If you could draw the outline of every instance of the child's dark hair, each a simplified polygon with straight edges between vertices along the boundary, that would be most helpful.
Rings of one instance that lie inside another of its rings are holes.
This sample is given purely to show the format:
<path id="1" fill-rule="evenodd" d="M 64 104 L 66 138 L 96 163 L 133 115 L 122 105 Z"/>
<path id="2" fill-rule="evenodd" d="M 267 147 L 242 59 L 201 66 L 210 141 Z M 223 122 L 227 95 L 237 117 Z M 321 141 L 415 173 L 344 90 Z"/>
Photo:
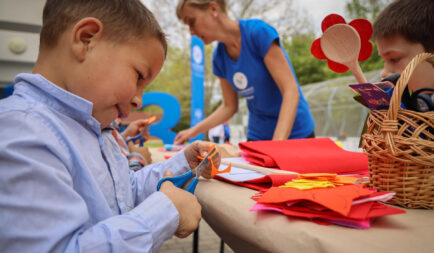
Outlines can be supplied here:
<path id="1" fill-rule="evenodd" d="M 167 44 L 165 36 L 160 26 L 152 13 L 138 0 L 47 0 L 43 12 L 43 23 L 40 38 L 40 48 L 47 48 L 56 46 L 59 38 L 62 33 L 77 21 L 86 17 L 93 17 L 99 19 L 104 25 L 103 36 L 111 41 L 121 43 L 136 38 L 141 39 L 147 36 L 156 37 L 162 43 L 165 53 L 167 52 Z"/>
<path id="2" fill-rule="evenodd" d="M 392 37 L 396 35 L 400 35 L 408 41 L 422 44 L 426 52 L 434 52 L 434 0 L 396 0 L 384 9 L 375 20 L 373 26 L 374 29 L 373 38 L 386 37 Z"/>

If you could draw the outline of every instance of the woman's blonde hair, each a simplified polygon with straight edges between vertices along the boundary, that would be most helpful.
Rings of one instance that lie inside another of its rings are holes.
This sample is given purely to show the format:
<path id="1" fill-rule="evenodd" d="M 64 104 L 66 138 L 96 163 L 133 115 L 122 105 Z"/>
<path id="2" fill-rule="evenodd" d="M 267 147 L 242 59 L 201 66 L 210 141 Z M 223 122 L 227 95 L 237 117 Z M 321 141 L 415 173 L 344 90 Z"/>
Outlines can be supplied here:
<path id="1" fill-rule="evenodd" d="M 216 2 L 220 8 L 223 13 L 226 13 L 226 0 L 179 0 L 178 3 L 176 10 L 176 14 L 179 20 L 180 18 L 181 20 L 180 14 L 181 10 L 185 4 L 187 4 L 191 6 L 199 9 L 204 10 L 209 6 L 210 2 Z"/>

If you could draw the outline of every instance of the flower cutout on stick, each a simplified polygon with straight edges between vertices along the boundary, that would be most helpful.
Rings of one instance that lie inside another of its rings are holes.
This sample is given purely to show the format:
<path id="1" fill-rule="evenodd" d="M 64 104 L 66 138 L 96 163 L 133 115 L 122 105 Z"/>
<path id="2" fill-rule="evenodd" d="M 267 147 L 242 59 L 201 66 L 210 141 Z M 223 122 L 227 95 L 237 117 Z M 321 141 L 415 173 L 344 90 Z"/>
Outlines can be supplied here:
<path id="1" fill-rule="evenodd" d="M 371 56 L 373 49 L 372 43 L 368 40 L 371 38 L 373 31 L 372 24 L 368 20 L 364 19 L 356 19 L 347 24 L 355 29 L 360 38 L 360 50 L 358 56 L 358 61 L 363 61 L 367 59 Z M 312 44 L 311 48 L 311 52 L 313 56 L 319 59 L 326 59 L 329 67 L 333 71 L 339 73 L 345 72 L 350 68 L 345 65 L 332 60 L 327 57 L 323 50 L 321 46 L 321 38 L 317 38 Z M 322 22 L 321 27 L 323 33 L 329 28 L 335 25 L 340 24 L 346 24 L 345 19 L 341 16 L 337 14 L 331 14 L 326 16 Z"/>

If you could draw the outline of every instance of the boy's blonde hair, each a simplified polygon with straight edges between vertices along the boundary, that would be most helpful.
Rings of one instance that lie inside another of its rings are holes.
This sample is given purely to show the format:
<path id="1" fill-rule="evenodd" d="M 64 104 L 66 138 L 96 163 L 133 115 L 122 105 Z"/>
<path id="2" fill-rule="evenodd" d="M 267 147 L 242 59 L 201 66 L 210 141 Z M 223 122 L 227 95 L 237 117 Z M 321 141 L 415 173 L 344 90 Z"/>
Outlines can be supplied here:
<path id="1" fill-rule="evenodd" d="M 138 0 L 47 0 L 43 12 L 43 23 L 40 38 L 40 49 L 49 48 L 57 45 L 60 35 L 67 29 L 78 21 L 86 17 L 93 17 L 98 19 L 104 24 L 103 36 L 110 41 L 122 43 L 135 38 L 142 39 L 148 36 L 156 37 L 161 42 L 166 55 L 167 51 L 167 44 L 165 35 L 153 14 Z"/>
<path id="2" fill-rule="evenodd" d="M 212 2 L 216 2 L 219 6 L 222 12 L 226 13 L 226 0 L 179 0 L 178 3 L 177 7 L 176 12 L 178 19 L 181 19 L 180 14 L 182 7 L 186 4 L 190 5 L 196 8 L 203 10 L 207 8 L 211 1 Z"/>
<path id="3" fill-rule="evenodd" d="M 392 37 L 396 35 L 401 35 L 408 41 L 422 44 L 426 52 L 434 53 L 434 0 L 396 0 L 384 9 L 375 20 L 373 26 L 374 31 L 373 38 L 384 37 Z"/>

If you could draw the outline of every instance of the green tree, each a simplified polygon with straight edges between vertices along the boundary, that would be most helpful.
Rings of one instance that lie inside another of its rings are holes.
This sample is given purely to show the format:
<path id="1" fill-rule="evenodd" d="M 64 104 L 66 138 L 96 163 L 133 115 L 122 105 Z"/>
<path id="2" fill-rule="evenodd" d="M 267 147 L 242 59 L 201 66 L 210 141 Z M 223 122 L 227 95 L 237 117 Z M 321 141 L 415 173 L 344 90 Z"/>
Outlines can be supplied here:
<path id="1" fill-rule="evenodd" d="M 315 39 L 315 34 L 311 33 L 306 34 L 299 34 L 292 36 L 291 40 L 282 40 L 282 43 L 287 53 L 290 58 L 296 75 L 299 81 L 300 85 L 304 85 L 329 79 L 334 78 L 340 75 L 340 74 L 334 72 L 329 69 L 325 60 L 319 60 L 312 55 L 310 51 L 311 44 Z"/>
<path id="2" fill-rule="evenodd" d="M 157 77 L 152 83 L 151 85 L 145 88 L 144 92 L 157 91 L 162 91 L 171 94 L 177 98 L 181 106 L 181 118 L 178 124 L 173 130 L 177 131 L 188 128 L 190 123 L 191 89 L 191 80 L 190 57 L 190 48 L 186 48 L 168 47 L 168 54 L 162 70 Z M 205 67 L 206 65 L 205 73 L 211 73 L 211 66 L 210 59 L 211 61 L 212 48 L 205 48 Z M 209 89 L 206 86 L 205 93 L 205 114 L 209 113 L 211 106 L 209 103 L 211 94 Z M 155 113 L 161 113 L 161 108 L 150 106 L 143 109 L 143 111 Z M 205 76 L 205 83 L 212 83 L 214 78 L 214 77 L 209 74 Z"/>
<path id="3" fill-rule="evenodd" d="M 372 22 L 376 17 L 382 9 L 392 2 L 394 0 L 351 0 L 346 3 L 345 8 L 346 12 L 350 18 L 354 19 L 359 18 L 361 18 L 369 20 Z"/>

